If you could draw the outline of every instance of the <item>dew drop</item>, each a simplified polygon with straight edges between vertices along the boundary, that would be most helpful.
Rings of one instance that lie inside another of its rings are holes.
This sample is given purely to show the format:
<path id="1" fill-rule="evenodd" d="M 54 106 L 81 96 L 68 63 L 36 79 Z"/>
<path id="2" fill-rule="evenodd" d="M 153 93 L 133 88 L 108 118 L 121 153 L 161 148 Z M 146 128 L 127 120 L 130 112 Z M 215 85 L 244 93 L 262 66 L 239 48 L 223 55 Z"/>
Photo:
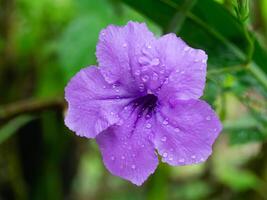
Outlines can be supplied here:
<path id="1" fill-rule="evenodd" d="M 194 155 L 192 155 L 191 158 L 194 159 L 197 157 Z"/>
<path id="2" fill-rule="evenodd" d="M 169 157 L 169 160 L 172 161 L 173 159 L 173 157 Z"/>
<path id="3" fill-rule="evenodd" d="M 124 161 L 125 157 L 126 156 L 121 156 L 121 160 L 122 158 Z"/>
<path id="4" fill-rule="evenodd" d="M 166 118 L 163 122 L 164 125 L 168 125 L 168 120 Z"/>
<path id="5" fill-rule="evenodd" d="M 132 165 L 131 168 L 134 169 L 137 167 L 134 165 Z"/>
<path id="6" fill-rule="evenodd" d="M 168 153 L 164 152 L 163 155 L 163 156 L 165 159 L 168 155 Z"/>
<path id="7" fill-rule="evenodd" d="M 161 141 L 164 142 L 168 139 L 164 136 L 164 137 L 161 138 Z"/>
<path id="8" fill-rule="evenodd" d="M 116 88 L 117 87 L 115 83 L 114 85 L 113 83 L 112 88 Z"/>
<path id="9" fill-rule="evenodd" d="M 124 110 L 128 110 L 129 108 L 130 107 L 126 106 L 125 105 Z"/>
<path id="10" fill-rule="evenodd" d="M 150 63 L 152 66 L 156 66 L 160 64 L 160 60 L 157 58 L 153 58 Z"/>
<path id="11" fill-rule="evenodd" d="M 146 126 L 146 128 L 150 129 L 152 125 L 149 123 L 147 123 Z"/>
<path id="12" fill-rule="evenodd" d="M 119 92 L 119 89 L 114 90 L 117 92 Z"/>
<path id="13" fill-rule="evenodd" d="M 142 56 L 138 58 L 138 62 L 142 65 L 149 64 L 149 59 L 147 57 L 143 56 Z"/>
<path id="14" fill-rule="evenodd" d="M 187 46 L 186 46 L 184 49 L 184 51 L 187 51 L 191 48 Z"/>
<path id="15" fill-rule="evenodd" d="M 174 131 L 178 133 L 179 131 L 180 133 L 180 129 L 179 128 L 175 128 Z"/>
<path id="16" fill-rule="evenodd" d="M 107 87 L 105 86 L 101 87 L 104 89 Z"/>
<path id="17" fill-rule="evenodd" d="M 111 160 L 114 161 L 115 159 L 115 157 L 113 156 L 111 156 Z"/>
<path id="18" fill-rule="evenodd" d="M 152 79 L 154 80 L 158 80 L 158 74 L 157 73 L 153 73 Z"/>
<path id="19" fill-rule="evenodd" d="M 212 117 L 208 116 L 207 115 L 206 120 L 210 121 L 208 120 L 211 120 L 211 118 Z"/>
<path id="20" fill-rule="evenodd" d="M 140 70 L 136 70 L 134 74 L 138 76 L 139 74 L 140 76 Z"/>
<path id="21" fill-rule="evenodd" d="M 184 161 L 185 163 L 185 159 L 181 158 L 180 160 L 179 158 L 179 162 L 183 163 Z"/>
<path id="22" fill-rule="evenodd" d="M 160 73 L 163 74 L 165 73 L 165 70 L 161 69 L 163 70 L 160 70 Z"/>
<path id="23" fill-rule="evenodd" d="M 127 43 L 124 43 L 122 46 L 125 48 L 126 46 L 127 48 Z"/>
<path id="24" fill-rule="evenodd" d="M 146 116 L 147 119 L 151 117 L 148 113 Z"/>
<path id="25" fill-rule="evenodd" d="M 147 75 L 145 75 L 141 78 L 143 82 L 147 82 L 149 80 L 149 76 Z"/>

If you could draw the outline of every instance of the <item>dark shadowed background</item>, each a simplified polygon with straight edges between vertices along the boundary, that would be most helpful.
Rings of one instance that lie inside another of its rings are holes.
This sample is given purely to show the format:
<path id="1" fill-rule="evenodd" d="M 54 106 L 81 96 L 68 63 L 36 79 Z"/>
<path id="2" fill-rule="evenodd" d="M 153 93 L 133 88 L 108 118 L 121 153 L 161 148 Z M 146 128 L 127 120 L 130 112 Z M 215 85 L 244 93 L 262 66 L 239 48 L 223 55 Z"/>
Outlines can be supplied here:
<path id="1" fill-rule="evenodd" d="M 256 200 L 267 199 L 267 27 L 267 0 L 110 0 L 0 0 L 0 200 L 58 200 L 62 199 L 77 200 L 202 200 Z M 124 25 L 130 20 L 145 22 L 154 33 L 159 36 L 164 33 L 175 32 L 193 47 L 203 49 L 209 54 L 207 81 L 205 94 L 202 98 L 209 102 L 217 112 L 224 124 L 224 130 L 214 146 L 214 153 L 205 164 L 182 167 L 172 167 L 162 164 L 143 186 L 139 187 L 112 175 L 105 169 L 97 146 L 94 141 L 78 137 L 64 126 L 64 113 L 67 108 L 64 99 L 64 87 L 70 78 L 83 67 L 96 64 L 95 49 L 100 30 L 110 24 Z"/>

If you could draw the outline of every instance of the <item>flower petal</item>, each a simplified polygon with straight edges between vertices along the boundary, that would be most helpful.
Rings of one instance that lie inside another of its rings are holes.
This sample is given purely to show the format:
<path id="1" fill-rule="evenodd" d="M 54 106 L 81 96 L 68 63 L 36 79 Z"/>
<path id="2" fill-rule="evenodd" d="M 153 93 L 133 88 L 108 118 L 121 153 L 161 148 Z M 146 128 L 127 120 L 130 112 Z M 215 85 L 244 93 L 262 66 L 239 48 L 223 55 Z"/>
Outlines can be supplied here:
<path id="1" fill-rule="evenodd" d="M 121 82 L 130 87 L 134 85 L 132 82 L 134 81 L 132 74 L 132 67 L 139 65 L 138 60 L 138 56 L 141 52 L 141 48 L 147 43 L 151 41 L 155 40 L 153 33 L 150 32 L 144 23 L 130 22 L 125 26 L 121 27 L 112 25 L 101 31 L 97 48 L 96 53 L 101 71 L 103 75 L 108 82 L 112 83 L 119 80 Z"/>
<path id="2" fill-rule="evenodd" d="M 159 99 L 163 100 L 171 97 L 175 97 L 182 100 L 193 99 L 197 99 L 202 96 L 203 90 L 205 85 L 206 69 L 207 56 L 203 50 L 198 49 L 194 49 L 188 46 L 183 40 L 179 38 L 174 34 L 168 34 L 161 37 L 153 43 L 151 44 L 151 48 L 146 50 L 146 59 L 143 58 L 143 71 L 141 75 L 141 79 L 145 81 L 148 88 L 158 95 Z"/>
<path id="3" fill-rule="evenodd" d="M 119 121 L 118 113 L 122 110 L 124 106 L 128 104 L 136 94 L 128 91 L 121 85 L 116 83 L 112 84 L 108 84 L 104 79 L 97 67 L 88 67 L 83 69 L 74 76 L 68 84 L 65 89 L 65 98 L 68 103 L 68 109 L 67 114 L 65 118 L 65 123 L 71 130 L 76 132 L 77 135 L 84 136 L 90 138 L 95 137 L 98 133 L 102 131 L 111 125 Z"/>
<path id="4" fill-rule="evenodd" d="M 156 127 L 156 131 L 154 143 L 159 153 L 163 158 L 163 162 L 167 162 L 171 165 L 187 165 L 202 162 L 206 160 L 212 152 L 212 146 L 214 142 L 221 130 L 222 126 L 218 118 L 210 106 L 205 102 L 201 100 L 188 100 L 186 101 L 176 100 L 167 105 L 164 105 L 160 107 L 156 115 L 157 120 Z"/>
<path id="5" fill-rule="evenodd" d="M 125 179 L 129 180 L 133 183 L 137 185 L 141 185 L 148 177 L 148 176 L 154 172 L 158 164 L 158 158 L 154 149 L 153 143 L 150 141 L 153 137 L 151 130 L 152 129 L 150 120 L 147 120 L 142 117 L 138 117 L 137 112 L 129 109 L 122 113 L 124 116 L 124 120 L 121 125 L 116 125 L 111 127 L 99 134 L 96 138 L 98 145 L 99 143 L 100 148 L 103 158 L 104 163 L 108 170 L 114 175 L 119 176 Z"/>

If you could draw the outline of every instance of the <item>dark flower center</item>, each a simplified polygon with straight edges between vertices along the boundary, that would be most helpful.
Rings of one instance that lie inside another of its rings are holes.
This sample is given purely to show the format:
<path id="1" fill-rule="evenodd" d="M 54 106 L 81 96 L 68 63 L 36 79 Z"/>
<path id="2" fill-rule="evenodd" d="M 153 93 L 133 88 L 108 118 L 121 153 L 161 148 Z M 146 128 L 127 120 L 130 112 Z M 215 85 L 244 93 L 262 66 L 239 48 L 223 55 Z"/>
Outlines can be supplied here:
<path id="1" fill-rule="evenodd" d="M 147 94 L 147 95 L 140 97 L 132 101 L 133 107 L 136 109 L 138 109 L 138 113 L 139 115 L 146 114 L 151 114 L 154 110 L 157 104 L 157 102 L 158 98 L 155 95 L 151 94 Z"/>

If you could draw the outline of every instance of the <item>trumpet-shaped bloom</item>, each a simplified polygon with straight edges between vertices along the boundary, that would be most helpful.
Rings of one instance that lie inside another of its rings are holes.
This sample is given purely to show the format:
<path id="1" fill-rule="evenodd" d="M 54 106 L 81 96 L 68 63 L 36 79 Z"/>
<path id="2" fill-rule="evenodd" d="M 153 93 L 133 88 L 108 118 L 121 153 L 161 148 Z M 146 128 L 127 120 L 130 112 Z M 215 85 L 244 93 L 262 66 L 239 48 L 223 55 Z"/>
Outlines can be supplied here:
<path id="1" fill-rule="evenodd" d="M 210 106 L 204 101 L 199 99 L 202 95 L 205 84 L 207 56 L 203 50 L 191 48 L 181 39 L 174 34 L 168 34 L 157 38 L 149 31 L 144 23 L 129 22 L 126 26 L 120 27 L 112 25 L 101 31 L 96 51 L 99 67 L 91 66 L 83 69 L 72 78 L 65 89 L 65 97 L 68 103 L 68 110 L 65 120 L 66 125 L 78 135 L 90 138 L 95 138 L 100 148 L 106 168 L 113 174 L 128 180 L 137 185 L 141 185 L 155 170 L 158 164 L 158 155 L 162 157 L 162 161 L 175 166 L 196 164 L 204 161 L 212 154 L 212 146 L 222 128 L 220 121 Z"/>

